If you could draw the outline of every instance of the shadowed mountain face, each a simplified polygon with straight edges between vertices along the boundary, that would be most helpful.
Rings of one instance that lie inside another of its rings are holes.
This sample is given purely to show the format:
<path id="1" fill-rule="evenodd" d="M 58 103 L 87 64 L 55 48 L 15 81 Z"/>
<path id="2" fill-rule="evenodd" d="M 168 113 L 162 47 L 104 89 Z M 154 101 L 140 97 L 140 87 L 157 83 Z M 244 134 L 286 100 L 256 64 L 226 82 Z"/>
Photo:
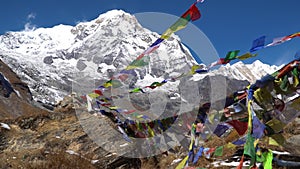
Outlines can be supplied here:
<path id="1" fill-rule="evenodd" d="M 32 97 L 32 96 L 28 86 L 20 80 L 20 79 L 7 65 L 0 60 L 0 114 L 0 119 L 3 118 L 9 118 L 16 117 L 22 114 L 26 113 L 26 111 L 30 111 L 36 109 L 31 105 Z"/>

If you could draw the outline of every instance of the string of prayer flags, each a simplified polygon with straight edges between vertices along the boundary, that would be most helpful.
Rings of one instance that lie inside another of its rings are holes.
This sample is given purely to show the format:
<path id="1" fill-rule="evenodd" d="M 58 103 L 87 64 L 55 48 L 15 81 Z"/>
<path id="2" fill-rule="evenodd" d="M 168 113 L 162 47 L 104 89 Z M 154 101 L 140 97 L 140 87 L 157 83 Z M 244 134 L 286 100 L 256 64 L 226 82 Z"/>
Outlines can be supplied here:
<path id="1" fill-rule="evenodd" d="M 156 50 L 164 40 L 168 39 L 172 34 L 186 27 L 189 22 L 190 21 L 194 21 L 200 18 L 201 16 L 200 12 L 196 5 L 198 3 L 194 3 L 177 21 L 162 34 L 160 38 L 159 38 L 146 50 L 141 54 L 131 63 L 126 68 L 126 70 L 134 69 L 136 68 L 145 66 L 149 64 L 150 59 L 149 54 Z"/>
<path id="2" fill-rule="evenodd" d="M 142 90 L 144 89 L 139 88 L 135 88 L 131 90 L 130 93 L 137 93 L 139 92 L 146 93 Z"/>
<path id="3" fill-rule="evenodd" d="M 129 142 L 133 142 L 131 140 L 123 129 L 119 126 L 118 125 L 118 129 L 122 134 L 124 139 Z"/>
<path id="4" fill-rule="evenodd" d="M 200 18 L 201 16 L 200 12 L 196 6 L 196 3 L 194 3 L 173 25 L 164 32 L 160 38 L 163 39 L 167 39 L 174 33 L 186 27 L 189 21 L 194 21 Z"/>

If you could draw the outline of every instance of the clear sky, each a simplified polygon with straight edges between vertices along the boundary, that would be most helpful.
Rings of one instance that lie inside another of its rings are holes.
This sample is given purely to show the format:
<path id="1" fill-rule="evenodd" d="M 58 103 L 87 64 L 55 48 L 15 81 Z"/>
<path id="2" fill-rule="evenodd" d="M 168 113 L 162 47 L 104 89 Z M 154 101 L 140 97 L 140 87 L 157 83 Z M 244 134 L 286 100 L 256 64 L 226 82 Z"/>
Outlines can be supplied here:
<path id="1" fill-rule="evenodd" d="M 299 20 L 300 16 L 300 12 L 299 8 L 300 4 L 300 0 L 205 0 L 204 4 L 198 4 L 202 17 L 194 23 L 199 29 L 203 31 L 213 44 L 221 57 L 224 57 L 228 51 L 238 49 L 243 53 L 251 49 L 252 41 L 260 36 L 267 35 L 267 41 L 271 41 L 274 38 L 291 34 L 296 32 L 300 32 L 300 25 Z M 179 16 L 195 1 L 191 0 L 96 0 L 74 0 L 70 1 L 62 0 L 2 0 L 0 7 L 0 35 L 8 31 L 18 31 L 24 29 L 24 26 L 29 23 L 38 27 L 51 27 L 58 24 L 62 24 L 75 25 L 77 22 L 91 20 L 95 18 L 100 14 L 112 9 L 121 9 L 132 14 L 143 12 L 161 12 Z M 245 61 L 247 63 L 257 59 L 269 64 L 279 64 L 286 63 L 293 59 L 294 54 L 300 49 L 300 38 L 296 38 L 281 45 L 260 50 L 256 58 Z"/>

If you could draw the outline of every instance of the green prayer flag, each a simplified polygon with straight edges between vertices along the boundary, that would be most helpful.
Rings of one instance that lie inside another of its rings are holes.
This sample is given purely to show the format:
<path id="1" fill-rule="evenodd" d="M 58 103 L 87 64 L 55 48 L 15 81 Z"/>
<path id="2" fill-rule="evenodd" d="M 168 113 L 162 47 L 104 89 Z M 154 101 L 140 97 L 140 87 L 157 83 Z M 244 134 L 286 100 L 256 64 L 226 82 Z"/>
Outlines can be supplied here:
<path id="1" fill-rule="evenodd" d="M 262 155 L 264 160 L 263 163 L 263 168 L 266 169 L 272 169 L 272 166 L 273 154 L 271 150 L 267 151 L 269 152 L 264 152 Z"/>
<path id="2" fill-rule="evenodd" d="M 214 153 L 214 156 L 222 156 L 223 154 L 223 146 L 218 146 L 220 147 L 217 147 Z"/>
<path id="3" fill-rule="evenodd" d="M 136 68 L 145 66 L 149 64 L 150 58 L 148 55 L 141 58 L 142 59 L 135 60 L 129 65 L 126 67 L 126 71 L 127 70 L 135 69 Z"/>
<path id="4" fill-rule="evenodd" d="M 107 88 L 111 86 L 112 86 L 112 80 L 110 80 L 106 82 L 103 84 L 104 87 Z"/>
<path id="5" fill-rule="evenodd" d="M 117 88 L 122 86 L 122 83 L 118 80 L 114 79 L 116 80 L 112 80 L 111 83 L 113 88 Z"/>
<path id="6" fill-rule="evenodd" d="M 240 50 L 236 50 L 234 51 L 229 51 L 226 56 L 225 59 L 225 61 L 230 61 L 231 60 L 236 59 L 236 56 L 237 58 L 239 51 L 240 53 Z"/>
<path id="7" fill-rule="evenodd" d="M 288 77 L 289 76 L 285 75 L 282 80 L 280 84 L 280 89 L 283 91 L 287 91 L 288 89 Z"/>
<path id="8" fill-rule="evenodd" d="M 137 93 L 141 91 L 141 89 L 139 88 L 135 88 L 131 90 L 130 93 Z"/>
<path id="9" fill-rule="evenodd" d="M 294 82 L 293 86 L 296 87 L 299 85 L 299 74 L 298 69 L 299 68 L 295 67 L 292 72 L 294 78 Z"/>
<path id="10" fill-rule="evenodd" d="M 247 135 L 247 139 L 245 144 L 244 147 L 244 154 L 249 155 L 251 158 L 251 165 L 255 162 L 256 154 L 254 145 L 255 139 L 255 138 L 251 136 L 251 133 L 248 133 Z"/>

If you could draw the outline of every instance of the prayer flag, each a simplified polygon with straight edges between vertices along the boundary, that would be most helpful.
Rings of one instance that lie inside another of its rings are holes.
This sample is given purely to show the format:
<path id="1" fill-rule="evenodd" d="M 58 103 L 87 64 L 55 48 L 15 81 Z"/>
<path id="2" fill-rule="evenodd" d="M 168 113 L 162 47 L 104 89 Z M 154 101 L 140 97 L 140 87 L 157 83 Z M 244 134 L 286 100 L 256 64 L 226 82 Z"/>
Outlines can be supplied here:
<path id="1" fill-rule="evenodd" d="M 220 147 L 217 147 L 214 153 L 214 156 L 222 156 L 223 154 L 223 146 L 218 146 Z"/>
<path id="2" fill-rule="evenodd" d="M 164 32 L 160 38 L 163 39 L 167 39 L 174 33 L 186 27 L 189 21 L 194 21 L 200 18 L 201 16 L 200 12 L 196 6 L 196 4 L 193 4 L 176 22 L 169 28 Z"/>
<path id="3" fill-rule="evenodd" d="M 254 144 L 255 140 L 254 136 L 253 138 L 250 133 L 248 133 L 246 143 L 244 146 L 244 154 L 249 155 L 251 158 L 251 163 L 252 165 L 255 161 L 255 156 L 256 156 Z"/>
<path id="4" fill-rule="evenodd" d="M 219 124 L 218 124 L 213 133 L 219 137 L 221 137 L 229 128 L 227 125 Z"/>
<path id="5" fill-rule="evenodd" d="M 257 139 L 262 138 L 264 134 L 265 126 L 258 118 L 257 116 L 253 116 L 252 127 L 252 136 Z"/>
<path id="6" fill-rule="evenodd" d="M 183 169 L 185 166 L 189 157 L 190 156 L 186 156 L 179 164 L 176 168 L 177 169 Z"/>
<path id="7" fill-rule="evenodd" d="M 267 151 L 269 152 L 264 152 L 262 155 L 264 159 L 263 164 L 263 168 L 266 169 L 272 169 L 272 164 L 273 156 L 273 152 L 270 150 Z"/>
<path id="8" fill-rule="evenodd" d="M 240 50 L 236 50 L 234 51 L 230 51 L 227 53 L 225 58 L 225 62 L 228 61 L 235 59 L 236 59 L 236 56 L 237 58 L 239 51 L 240 53 Z"/>
<path id="9" fill-rule="evenodd" d="M 194 21 L 200 18 L 201 16 L 199 9 L 196 7 L 196 3 L 194 3 L 175 23 L 162 34 L 160 38 L 159 38 L 145 51 L 141 54 L 128 66 L 127 66 L 126 70 L 134 69 L 140 67 L 145 66 L 149 64 L 149 58 L 143 59 L 145 56 L 151 53 L 159 47 L 161 42 L 162 42 L 166 39 L 167 39 L 174 33 L 184 28 L 185 28 L 189 21 Z"/>
<path id="10" fill-rule="evenodd" d="M 196 164 L 200 156 L 201 158 L 202 154 L 202 153 L 204 149 L 205 148 L 201 146 L 198 151 L 195 157 L 194 156 L 193 164 Z"/>
<path id="11" fill-rule="evenodd" d="M 136 68 L 145 66 L 149 64 L 150 58 L 149 56 L 144 56 L 146 57 L 141 57 L 139 60 L 135 60 L 126 67 L 126 71 L 127 70 L 135 69 Z"/>
<path id="12" fill-rule="evenodd" d="M 265 42 L 265 40 L 266 36 L 262 36 L 258 38 L 253 41 L 252 48 L 251 47 L 250 52 L 253 52 L 258 50 L 264 48 Z"/>
<path id="13" fill-rule="evenodd" d="M 240 56 L 237 56 L 237 59 L 242 60 L 243 60 L 250 58 L 255 57 L 259 54 L 252 54 L 248 52 L 247 53 Z"/>
<path id="14" fill-rule="evenodd" d="M 238 120 L 231 120 L 233 121 L 225 122 L 231 125 L 238 133 L 240 135 L 244 135 L 246 132 L 248 128 L 248 123 L 246 122 L 242 122 Z"/>

